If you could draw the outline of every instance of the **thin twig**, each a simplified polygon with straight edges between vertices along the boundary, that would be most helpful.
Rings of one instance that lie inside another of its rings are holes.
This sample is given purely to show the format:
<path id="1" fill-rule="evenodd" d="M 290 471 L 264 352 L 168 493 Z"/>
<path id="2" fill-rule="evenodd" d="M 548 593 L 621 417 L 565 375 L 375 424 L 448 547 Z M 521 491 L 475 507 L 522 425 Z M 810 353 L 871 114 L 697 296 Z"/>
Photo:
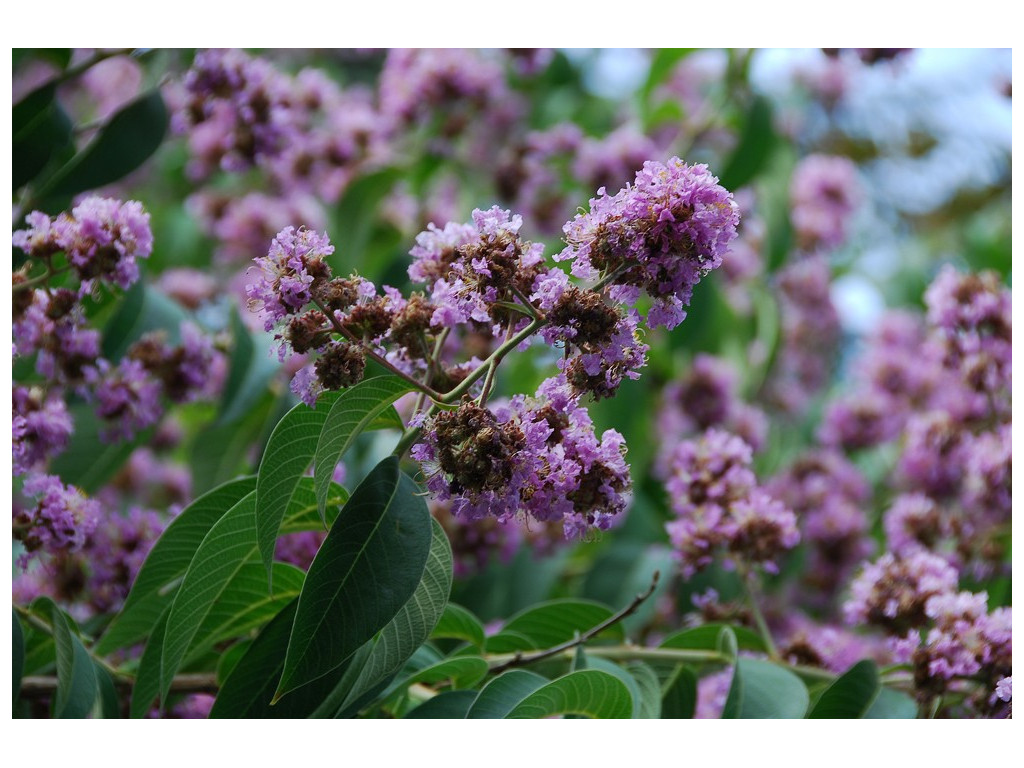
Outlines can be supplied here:
<path id="1" fill-rule="evenodd" d="M 634 613 L 653 593 L 658 583 L 660 576 L 660 571 L 655 571 L 650 585 L 646 591 L 638 594 L 629 605 L 604 621 L 573 639 L 548 649 L 528 654 L 516 652 L 511 659 L 500 663 L 490 669 L 491 673 L 499 673 L 509 668 L 529 664 L 558 655 L 577 646 L 585 643 L 596 635 Z"/>
<path id="2" fill-rule="evenodd" d="M 769 656 L 773 661 L 779 661 L 778 651 L 758 602 L 753 581 L 754 577 L 753 573 L 745 566 L 739 566 L 738 569 L 744 589 L 747 595 L 753 617 L 764 642 Z"/>

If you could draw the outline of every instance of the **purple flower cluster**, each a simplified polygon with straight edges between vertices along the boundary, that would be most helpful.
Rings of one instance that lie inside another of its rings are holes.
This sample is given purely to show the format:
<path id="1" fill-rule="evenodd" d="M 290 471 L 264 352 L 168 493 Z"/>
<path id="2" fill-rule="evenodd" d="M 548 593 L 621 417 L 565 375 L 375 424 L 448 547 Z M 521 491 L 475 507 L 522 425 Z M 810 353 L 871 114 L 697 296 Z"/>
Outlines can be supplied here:
<path id="1" fill-rule="evenodd" d="M 106 516 L 91 534 L 82 553 L 88 572 L 84 591 L 91 608 L 100 613 L 118 610 L 126 597 L 146 557 L 165 527 L 164 517 L 153 511 L 131 506 L 125 515 L 115 514 Z"/>
<path id="2" fill-rule="evenodd" d="M 539 522 L 561 521 L 567 538 L 582 536 L 592 529 L 607 529 L 626 506 L 631 485 L 624 454 L 624 440 L 618 432 L 608 429 L 598 441 L 587 409 L 581 405 L 562 375 L 546 380 L 532 399 L 518 394 L 509 403 L 490 410 L 465 399 L 456 411 L 438 413 L 426 422 L 421 442 L 412 448 L 412 456 L 424 465 L 428 488 L 440 501 L 452 499 L 452 514 L 463 521 L 492 516 L 505 522 L 522 513 Z"/>
<path id="3" fill-rule="evenodd" d="M 812 597 L 825 598 L 830 604 L 832 596 L 848 577 L 854 566 L 870 553 L 869 522 L 866 511 L 870 495 L 869 486 L 858 470 L 839 453 L 827 450 L 816 450 L 801 456 L 784 471 L 770 480 L 767 485 L 768 491 L 796 512 L 803 540 L 809 545 L 809 560 L 802 580 L 813 589 Z"/>
<path id="4" fill-rule="evenodd" d="M 648 160 L 633 182 L 613 196 L 602 189 L 590 203 L 590 210 L 564 225 L 568 246 L 555 260 L 572 262 L 572 274 L 584 280 L 604 275 L 611 280 L 609 294 L 614 300 L 633 305 L 644 291 L 655 301 L 645 320 L 649 326 L 673 328 L 682 321 L 694 287 L 703 276 L 720 265 L 730 242 L 734 239 L 739 218 L 737 205 L 705 165 L 689 166 L 675 156 L 665 164 Z"/>
<path id="5" fill-rule="evenodd" d="M 152 250 L 153 239 L 148 215 L 137 201 L 123 201 L 93 196 L 86 198 L 68 213 L 61 213 L 54 220 L 37 210 L 25 217 L 30 228 L 14 231 L 13 244 L 31 258 L 49 262 L 56 253 L 62 251 L 82 282 L 82 292 L 87 291 L 94 280 L 101 279 L 126 289 L 139 278 L 138 259 L 148 258 Z"/>
<path id="6" fill-rule="evenodd" d="M 777 275 L 777 285 L 782 327 L 782 340 L 768 388 L 768 400 L 783 413 L 797 414 L 805 412 L 816 394 L 822 389 L 829 379 L 841 332 L 838 315 L 830 297 L 830 269 L 824 257 L 810 256 L 786 265 Z"/>
<path id="7" fill-rule="evenodd" d="M 22 543 L 27 552 L 19 560 L 19 564 L 26 567 L 32 553 L 42 551 L 52 554 L 57 554 L 81 549 L 98 522 L 101 510 L 97 502 L 86 497 L 84 493 L 74 486 L 65 486 L 58 477 L 51 475 L 36 474 L 27 476 L 22 489 L 23 495 L 38 499 L 34 507 L 15 508 L 13 520 L 13 537 Z"/>
<path id="8" fill-rule="evenodd" d="M 722 430 L 711 428 L 697 439 L 680 441 L 669 456 L 666 485 L 675 519 L 665 525 L 685 578 L 710 565 L 719 549 L 725 549 L 729 558 L 747 564 L 758 564 L 773 573 L 776 569 L 775 558 L 796 545 L 800 538 L 794 513 L 760 487 L 751 467 L 752 453 L 750 446 L 738 437 Z"/>
<path id="9" fill-rule="evenodd" d="M 993 271 L 963 274 L 946 265 L 924 294 L 928 310 L 927 318 L 942 343 L 947 366 L 959 371 L 967 389 L 990 397 L 995 405 L 1001 405 L 1011 386 L 1012 338 L 1011 294 Z"/>
<path id="10" fill-rule="evenodd" d="M 73 430 L 73 423 L 64 401 L 56 396 L 47 396 L 37 387 L 30 388 L 16 385 L 12 389 L 13 401 L 12 429 L 13 433 L 13 471 L 16 476 L 37 468 L 49 458 L 64 449 Z"/>
<path id="11" fill-rule="evenodd" d="M 703 353 L 695 356 L 685 375 L 681 379 L 670 382 L 663 390 L 661 406 L 658 411 L 657 422 L 664 438 L 658 466 L 662 475 L 666 474 L 665 463 L 677 439 L 691 437 L 712 427 L 720 428 L 739 436 L 756 452 L 763 445 L 767 430 L 767 418 L 761 410 L 742 401 L 739 394 L 739 383 L 736 370 L 727 360 Z"/>
<path id="12" fill-rule="evenodd" d="M 860 185 L 855 164 L 845 157 L 811 154 L 802 159 L 794 171 L 790 187 L 791 219 L 800 249 L 809 252 L 833 249 L 843 244 L 846 238 L 846 225 L 860 200 Z"/>
<path id="13" fill-rule="evenodd" d="M 852 625 L 865 623 L 880 626 L 893 635 L 902 636 L 909 630 L 923 627 L 929 618 L 925 607 L 933 596 L 954 592 L 958 584 L 957 570 L 943 558 L 923 550 L 915 549 L 902 556 L 888 551 L 875 561 L 866 563 L 851 585 L 849 597 L 843 606 L 845 620 Z"/>

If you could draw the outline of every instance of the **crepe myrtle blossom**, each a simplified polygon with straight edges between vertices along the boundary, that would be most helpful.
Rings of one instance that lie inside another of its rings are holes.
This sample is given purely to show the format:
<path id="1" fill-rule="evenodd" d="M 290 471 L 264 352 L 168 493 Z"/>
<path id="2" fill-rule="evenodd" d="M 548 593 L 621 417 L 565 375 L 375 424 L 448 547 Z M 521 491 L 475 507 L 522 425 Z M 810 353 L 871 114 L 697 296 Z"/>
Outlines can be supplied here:
<path id="1" fill-rule="evenodd" d="M 725 552 L 727 566 L 737 562 L 761 566 L 769 572 L 776 572 L 776 558 L 799 542 L 800 537 L 793 512 L 759 486 L 751 468 L 752 450 L 742 439 L 723 430 L 711 428 L 695 439 L 681 441 L 670 455 L 666 485 L 675 519 L 665 525 L 684 577 L 688 578 L 712 563 L 719 550 Z"/>
<path id="2" fill-rule="evenodd" d="M 856 165 L 846 157 L 812 154 L 802 159 L 794 170 L 790 188 L 791 218 L 799 246 L 807 251 L 836 248 L 845 241 L 848 221 L 859 202 L 861 194 Z"/>
<path id="3" fill-rule="evenodd" d="M 48 458 L 61 452 L 66 445 L 73 431 L 73 423 L 64 401 L 58 397 L 45 394 L 40 388 L 15 385 L 12 390 L 13 400 L 12 425 L 13 435 L 13 471 L 16 476 L 37 468 Z"/>
<path id="4" fill-rule="evenodd" d="M 80 549 L 97 525 L 101 512 L 100 505 L 74 486 L 63 484 L 58 476 L 44 474 L 31 474 L 26 477 L 22 490 L 24 496 L 37 499 L 36 505 L 29 507 L 15 507 L 13 519 L 13 536 L 26 548 L 26 554 L 19 558 L 19 563 L 24 569 L 34 552 L 60 553 Z"/>
<path id="5" fill-rule="evenodd" d="M 924 626 L 929 618 L 925 607 L 933 596 L 954 593 L 958 583 L 958 572 L 944 557 L 917 548 L 901 556 L 888 551 L 875 561 L 866 563 L 851 585 L 849 597 L 842 608 L 848 625 L 867 623 L 879 626 L 895 635 L 903 635 L 909 630 Z"/>
<path id="6" fill-rule="evenodd" d="M 689 166 L 675 156 L 666 163 L 647 161 L 633 182 L 611 196 L 602 188 L 590 202 L 590 209 L 565 225 L 564 231 L 568 246 L 554 260 L 572 262 L 571 274 L 583 280 L 612 275 L 609 295 L 615 300 L 633 305 L 644 292 L 655 301 L 645 320 L 650 327 L 673 328 L 683 320 L 694 286 L 710 271 L 720 266 L 736 230 L 740 215 L 731 193 L 721 187 L 705 165 Z"/>
<path id="7" fill-rule="evenodd" d="M 544 381 L 533 398 L 517 395 L 508 404 L 489 409 L 466 399 L 456 410 L 439 412 L 425 423 L 421 442 L 413 447 L 412 456 L 424 465 L 428 488 L 440 501 L 451 499 L 452 515 L 471 521 L 491 515 L 503 523 L 521 514 L 540 522 L 561 521 L 567 539 L 582 536 L 592 529 L 607 529 L 627 505 L 631 482 L 624 458 L 625 446 L 621 434 L 609 429 L 598 440 L 587 409 L 581 405 L 562 375 Z"/>
<path id="8" fill-rule="evenodd" d="M 137 201 L 124 202 L 111 198 L 91 196 L 84 199 L 68 213 L 64 212 L 53 219 L 38 210 L 25 217 L 29 228 L 15 231 L 12 238 L 13 244 L 31 258 L 49 262 L 56 253 L 63 252 L 69 264 L 82 282 L 82 290 L 86 292 L 97 278 L 126 289 L 139 279 L 138 259 L 148 258 L 152 251 L 153 239 L 148 214 Z"/>

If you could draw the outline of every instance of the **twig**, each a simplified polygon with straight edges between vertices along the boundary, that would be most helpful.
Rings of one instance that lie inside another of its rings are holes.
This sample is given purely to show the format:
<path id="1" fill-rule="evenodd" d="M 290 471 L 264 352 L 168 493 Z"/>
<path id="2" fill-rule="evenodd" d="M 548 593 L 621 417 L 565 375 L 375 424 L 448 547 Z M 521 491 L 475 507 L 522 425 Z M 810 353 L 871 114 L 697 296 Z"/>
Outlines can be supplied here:
<path id="1" fill-rule="evenodd" d="M 660 571 L 655 571 L 650 585 L 646 591 L 637 595 L 629 605 L 604 621 L 573 639 L 548 649 L 528 654 L 517 652 L 507 661 L 498 663 L 489 670 L 493 673 L 499 673 L 509 668 L 529 664 L 558 655 L 579 645 L 583 644 L 604 630 L 632 614 L 652 595 L 658 583 L 660 576 Z"/>
<path id="2" fill-rule="evenodd" d="M 740 565 L 738 569 L 744 589 L 747 595 L 753 617 L 764 642 L 769 656 L 774 661 L 779 661 L 779 654 L 766 621 L 758 603 L 753 582 L 753 573 L 745 566 Z"/>
<path id="3" fill-rule="evenodd" d="M 170 693 L 217 693 L 218 687 L 215 675 L 211 674 L 185 674 L 176 676 L 171 680 Z M 58 685 L 58 678 L 54 676 L 26 676 L 22 680 L 19 696 L 26 699 L 38 699 L 54 694 Z M 113 681 L 116 689 L 123 693 L 131 692 L 133 682 L 130 678 L 120 677 L 115 677 Z"/>

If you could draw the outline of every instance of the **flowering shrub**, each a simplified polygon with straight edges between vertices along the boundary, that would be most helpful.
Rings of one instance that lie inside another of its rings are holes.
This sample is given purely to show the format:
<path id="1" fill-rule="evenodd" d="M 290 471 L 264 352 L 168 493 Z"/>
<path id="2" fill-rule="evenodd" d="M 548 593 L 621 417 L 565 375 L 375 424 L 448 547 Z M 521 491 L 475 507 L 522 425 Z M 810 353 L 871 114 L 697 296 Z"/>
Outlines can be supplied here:
<path id="1" fill-rule="evenodd" d="M 981 192 L 956 178 L 940 202 L 891 205 L 890 177 L 864 159 L 899 161 L 896 139 L 871 143 L 857 132 L 857 82 L 899 83 L 920 52 L 894 48 L 818 51 L 778 86 L 758 76 L 761 51 L 653 50 L 636 92 L 596 96 L 580 55 L 556 50 L 74 51 L 15 50 L 12 307 L 14 711 L 20 717 L 797 718 L 1009 717 L 1011 713 L 1011 321 L 1008 152 Z M 880 252 L 908 253 L 882 268 Z"/>

